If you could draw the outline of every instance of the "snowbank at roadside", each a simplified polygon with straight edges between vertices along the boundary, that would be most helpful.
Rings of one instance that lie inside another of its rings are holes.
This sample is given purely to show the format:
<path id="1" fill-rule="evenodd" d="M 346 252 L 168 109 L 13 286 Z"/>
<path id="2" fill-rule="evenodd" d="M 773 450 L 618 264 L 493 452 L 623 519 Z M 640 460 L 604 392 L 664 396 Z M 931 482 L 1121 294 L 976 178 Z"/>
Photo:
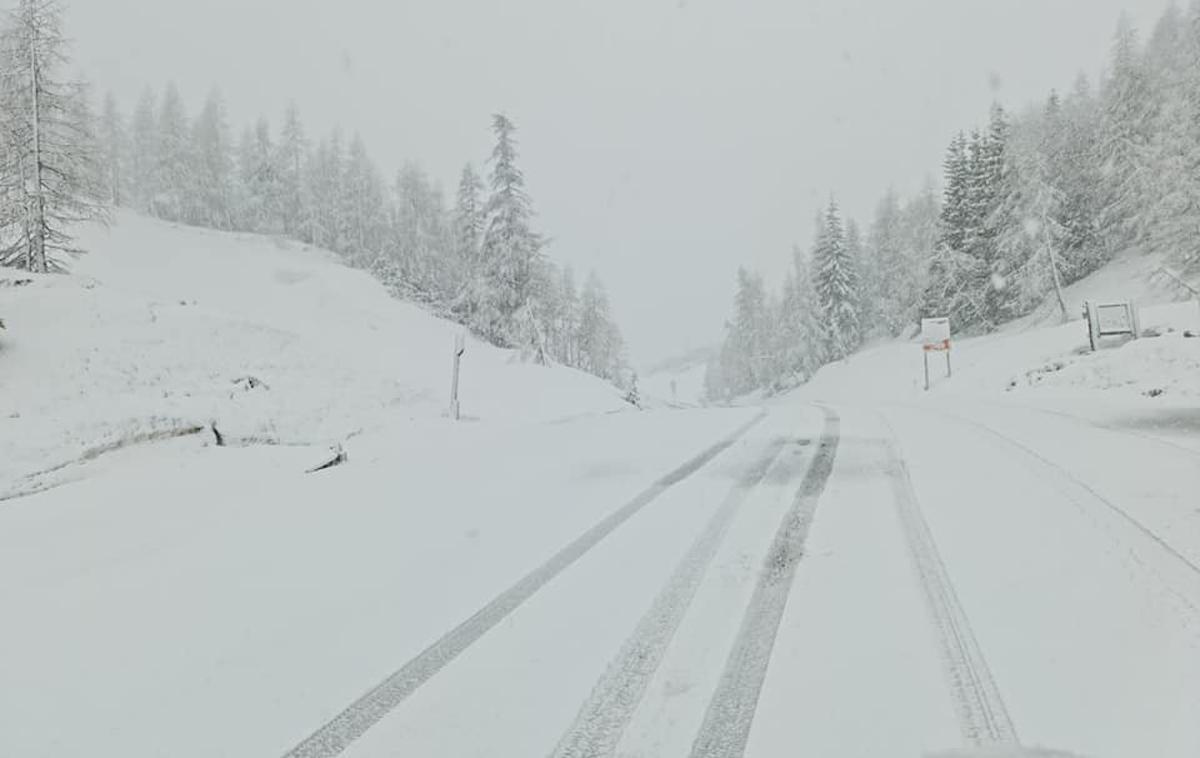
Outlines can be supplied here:
<path id="1" fill-rule="evenodd" d="M 228 234 L 168 224 L 121 212 L 111 227 L 89 226 L 80 230 L 80 243 L 87 251 L 68 276 L 29 277 L 8 271 L 2 279 L 33 278 L 28 285 L 0 288 L 0 308 L 8 328 L 0 334 L 0 492 L 11 479 L 149 436 L 179 433 L 213 423 L 230 439 L 323 445 L 341 440 L 358 430 L 442 416 L 447 406 L 451 347 L 460 327 L 391 297 L 368 274 L 342 266 L 331 253 L 261 236 Z M 578 371 L 524 364 L 516 354 L 471 340 L 464 358 L 461 392 L 464 415 L 489 422 L 524 423 L 628 408 L 616 388 Z"/>
<path id="2" fill-rule="evenodd" d="M 932 392 L 924 392 L 923 357 L 919 341 L 897 341 L 865 349 L 848 359 L 822 368 L 809 384 L 797 391 L 806 397 L 834 401 L 848 399 L 891 402 L 943 396 L 999 397 L 1037 403 L 1043 398 L 1082 394 L 1154 409 L 1171 400 L 1193 404 L 1200 396 L 1200 340 L 1184 334 L 1200 334 L 1200 306 L 1194 301 L 1172 302 L 1181 295 L 1154 275 L 1158 263 L 1152 258 L 1122 258 L 1065 290 L 1071 321 L 1063 325 L 1056 307 L 1051 315 L 1041 311 L 1004 326 L 994 334 L 955 340 L 950 356 L 952 376 L 947 378 L 944 354 L 929 354 Z M 1086 300 L 1134 301 L 1145 337 L 1122 344 L 1110 342 L 1091 353 L 1080 305 Z"/>

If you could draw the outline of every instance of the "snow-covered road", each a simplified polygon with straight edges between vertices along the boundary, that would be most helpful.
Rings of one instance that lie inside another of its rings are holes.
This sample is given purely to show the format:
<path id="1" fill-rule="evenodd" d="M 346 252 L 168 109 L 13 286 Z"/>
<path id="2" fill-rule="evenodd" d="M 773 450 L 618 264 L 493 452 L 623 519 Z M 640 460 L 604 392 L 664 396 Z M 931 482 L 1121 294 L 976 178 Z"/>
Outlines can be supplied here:
<path id="1" fill-rule="evenodd" d="M 802 395 L 764 409 L 660 411 L 583 417 L 558 424 L 463 427 L 445 423 L 358 440 L 349 464 L 314 476 L 301 474 L 311 450 L 211 448 L 191 438 L 116 453 L 81 481 L 0 506 L 0 756 L 777 756 L 916 756 L 959 748 L 1053 747 L 1097 758 L 1200 755 L 1200 455 L 1184 444 L 1033 408 L 952 400 L 890 404 L 808 403 Z"/>

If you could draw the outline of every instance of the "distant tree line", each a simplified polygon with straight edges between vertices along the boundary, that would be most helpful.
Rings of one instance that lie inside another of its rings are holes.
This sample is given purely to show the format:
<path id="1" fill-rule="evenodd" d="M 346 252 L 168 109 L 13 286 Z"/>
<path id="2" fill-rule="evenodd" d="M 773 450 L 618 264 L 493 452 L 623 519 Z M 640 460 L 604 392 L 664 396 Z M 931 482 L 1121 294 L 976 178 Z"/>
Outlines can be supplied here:
<path id="1" fill-rule="evenodd" d="M 110 201 L 165 220 L 219 229 L 285 236 L 339 253 L 351 265 L 373 272 L 392 292 L 469 326 L 475 334 L 499 346 L 519 349 L 538 362 L 556 361 L 620 383 L 626 381 L 623 342 L 611 315 L 604 286 L 593 273 L 579 288 L 569 267 L 560 268 L 546 257 L 546 239 L 533 227 L 534 211 L 518 161 L 515 124 L 503 113 L 493 116 L 494 146 L 485 178 L 469 163 L 463 169 L 451 206 L 440 189 L 415 162 L 403 165 L 389 185 L 357 135 L 347 141 L 338 130 L 312 143 L 295 106 L 288 106 L 277 134 L 263 117 L 233 140 L 220 91 L 211 92 L 197 115 L 189 117 L 177 89 L 169 83 L 159 98 L 147 88 L 128 119 L 109 96 L 100 116 L 102 181 Z"/>
<path id="2" fill-rule="evenodd" d="M 59 0 L 20 0 L 0 24 L 0 264 L 38 272 L 63 271 L 75 249 L 72 228 L 81 221 L 107 218 L 109 207 L 124 206 L 161 219 L 215 229 L 285 236 L 339 253 L 348 264 L 373 272 L 394 295 L 418 302 L 466 326 L 494 345 L 518 349 L 537 362 L 557 361 L 629 387 L 622 337 L 612 318 L 605 288 L 593 272 L 579 288 L 569 267 L 557 266 L 545 256 L 546 240 L 533 226 L 534 212 L 518 162 L 515 124 L 502 113 L 493 117 L 494 148 L 484 178 L 470 163 L 463 169 L 452 206 L 417 164 L 404 165 L 388 184 L 357 135 L 347 142 L 338 130 L 312 143 L 294 104 L 287 109 L 278 133 L 262 118 L 233 137 L 222 96 L 214 89 L 198 113 L 190 115 L 176 86 L 167 84 L 160 97 L 147 88 L 128 117 L 109 94 L 96 117 L 86 84 L 61 75 L 69 60 Z"/>
<path id="3" fill-rule="evenodd" d="M 1052 91 L 1044 102 L 1012 116 L 995 104 L 985 128 L 957 134 L 946 151 L 940 198 L 930 185 L 906 201 L 890 189 L 879 203 L 865 236 L 853 220 L 843 220 L 835 202 L 819 214 L 816 239 L 808 252 L 796 248 L 791 269 L 777 292 L 769 292 L 761 277 L 743 269 L 738 272 L 734 309 L 720 352 L 709 364 L 705 389 L 712 400 L 757 391 L 775 392 L 803 383 L 823 364 L 843 359 L 867 341 L 911 334 L 922 316 L 949 316 L 956 332 L 980 333 L 1046 305 L 1069 317 L 1061 290 L 1122 254 L 1158 254 L 1185 271 L 1200 271 L 1200 0 L 1186 9 L 1168 7 L 1144 45 L 1126 17 L 1119 22 L 1108 67 L 1097 89 L 1082 73 L 1066 96 Z"/>

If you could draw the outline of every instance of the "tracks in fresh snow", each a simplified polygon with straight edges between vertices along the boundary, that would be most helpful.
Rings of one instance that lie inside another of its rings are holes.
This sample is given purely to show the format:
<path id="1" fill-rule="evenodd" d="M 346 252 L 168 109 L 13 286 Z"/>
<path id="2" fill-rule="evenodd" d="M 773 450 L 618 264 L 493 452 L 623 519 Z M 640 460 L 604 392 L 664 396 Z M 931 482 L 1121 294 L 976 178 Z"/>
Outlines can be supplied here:
<path id="1" fill-rule="evenodd" d="M 791 507 L 776 533 L 716 690 L 709 705 L 691 752 L 692 758 L 731 758 L 743 755 L 781 619 L 819 499 L 831 474 L 840 436 L 840 419 L 832 409 L 823 409 L 825 422 L 818 448 Z"/>
<path id="2" fill-rule="evenodd" d="M 1019 743 L 1017 732 L 955 591 L 914 492 L 908 470 L 894 433 L 889 429 L 889 436 L 885 443 L 888 477 L 892 487 L 894 500 L 908 547 L 930 615 L 938 633 L 942 657 L 945 664 L 963 735 L 975 747 L 1015 746 Z"/>
<path id="3" fill-rule="evenodd" d="M 939 412 L 940 416 L 978 430 L 1021 454 L 1040 468 L 1044 476 L 1084 514 L 1092 511 L 1109 517 L 1110 521 L 1121 534 L 1111 534 L 1112 538 L 1129 550 L 1132 557 L 1156 578 L 1163 588 L 1193 616 L 1200 619 L 1200 564 L 1182 553 L 1163 537 L 1116 503 L 1105 497 L 1070 471 L 1027 445 L 983 423 L 956 414 Z"/>
<path id="4" fill-rule="evenodd" d="M 734 443 L 767 416 L 764 411 L 728 436 L 660 479 L 625 505 L 596 524 L 467 619 L 436 641 L 338 714 L 330 721 L 285 754 L 285 758 L 331 758 L 338 755 L 466 649 L 520 606 L 542 587 L 577 561 L 597 544 L 670 488 L 695 473 Z"/>
<path id="5" fill-rule="evenodd" d="M 554 758 L 596 758 L 613 755 L 619 742 L 695 595 L 734 518 L 741 506 L 773 467 L 790 440 L 781 437 L 770 444 L 763 455 L 736 483 L 690 548 L 633 632 L 597 683 L 572 725 L 568 728 L 553 753 Z M 790 476 L 790 471 L 782 471 L 781 475 Z"/>

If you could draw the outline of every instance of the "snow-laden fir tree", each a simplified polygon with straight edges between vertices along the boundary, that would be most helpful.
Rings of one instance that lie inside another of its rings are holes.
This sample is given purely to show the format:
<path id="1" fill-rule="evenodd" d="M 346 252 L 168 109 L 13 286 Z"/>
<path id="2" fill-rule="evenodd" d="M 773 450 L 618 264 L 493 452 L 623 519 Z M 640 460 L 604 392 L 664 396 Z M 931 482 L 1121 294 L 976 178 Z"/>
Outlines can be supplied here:
<path id="1" fill-rule="evenodd" d="M 152 211 L 162 218 L 173 221 L 185 221 L 190 199 L 193 195 L 193 145 L 184 103 L 173 81 L 167 85 L 160 103 L 157 123 L 155 156 L 156 160 L 154 185 L 157 194 L 151 200 Z"/>
<path id="2" fill-rule="evenodd" d="M 234 176 L 235 172 L 233 146 L 221 93 L 214 89 L 209 95 L 193 126 L 193 148 L 191 152 L 194 162 L 191 172 L 192 199 L 187 205 L 192 208 L 188 221 L 199 225 L 224 230 L 234 229 Z"/>
<path id="3" fill-rule="evenodd" d="M 1145 69 L 1154 93 L 1155 106 L 1152 112 L 1149 140 L 1145 148 L 1144 160 L 1153 179 L 1145 183 L 1144 209 L 1140 220 L 1144 229 L 1143 241 L 1148 251 L 1170 258 L 1190 269 L 1200 263 L 1200 2 L 1184 13 L 1173 7 L 1163 16 L 1146 50 Z"/>
<path id="4" fill-rule="evenodd" d="M 1053 141 L 1053 153 L 1050 157 L 1053 175 L 1057 177 L 1062 199 L 1058 219 L 1063 234 L 1060 264 L 1065 283 L 1073 282 L 1096 270 L 1108 260 L 1109 249 L 1101 240 L 1099 230 L 1100 210 L 1103 185 L 1098 158 L 1099 117 L 1097 104 L 1086 76 L 1079 74 L 1071 92 L 1063 101 L 1057 120 L 1057 133 Z"/>
<path id="5" fill-rule="evenodd" d="M 281 207 L 282 196 L 278 158 L 273 143 L 269 122 L 264 118 L 259 118 L 253 128 L 244 130 L 239 141 L 238 152 L 238 169 L 243 222 L 248 230 L 261 233 L 276 234 L 282 232 L 283 222 Z M 338 202 L 344 196 L 339 195 L 329 198 L 327 202 Z M 334 245 L 333 250 L 343 252 L 341 247 Z M 345 240 L 343 235 L 338 241 Z"/>
<path id="6" fill-rule="evenodd" d="M 811 377 L 825 361 L 825 347 L 809 255 L 794 245 L 792 260 L 792 274 L 786 281 L 782 301 L 783 314 L 781 320 L 782 342 L 786 355 L 785 364 L 787 373 L 804 381 Z"/>
<path id="7" fill-rule="evenodd" d="M 278 204 L 282 218 L 283 233 L 293 236 L 301 236 L 306 216 L 306 206 L 307 198 L 304 185 L 304 162 L 308 147 L 304 128 L 297 105 L 293 102 L 287 105 L 277 147 L 277 166 L 280 196 Z"/>
<path id="8" fill-rule="evenodd" d="M 483 181 L 472 164 L 468 163 L 463 167 L 457 188 L 454 215 L 455 252 L 458 259 L 466 267 L 474 266 L 477 260 L 481 240 L 483 235 L 485 220 L 483 195 L 484 187 Z"/>
<path id="9" fill-rule="evenodd" d="M 943 166 L 945 176 L 940 218 L 940 234 L 929 263 L 927 281 L 921 312 L 924 317 L 949 317 L 956 329 L 983 321 L 985 311 L 982 294 L 976 290 L 978 282 L 987 278 L 986 266 L 968 252 L 975 230 L 975 210 L 972 200 L 972 159 L 966 138 L 961 132 L 948 147 Z"/>
<path id="10" fill-rule="evenodd" d="M 1060 115 L 1058 102 L 1052 98 L 1041 117 L 1028 116 L 1018 127 L 1005 157 L 1009 165 L 995 218 L 997 254 L 992 264 L 992 281 L 988 291 L 989 317 L 994 323 L 1010 320 L 1032 309 L 1050 293 L 1054 293 L 1061 319 L 1066 322 L 1068 315 L 1062 292 L 1061 250 L 1066 232 L 1060 223 L 1066 196 L 1060 187 L 1061 176 L 1054 172 L 1055 136 Z"/>
<path id="11" fill-rule="evenodd" d="M 836 201 L 831 201 L 825 213 L 813 255 L 813 278 L 823 334 L 824 350 L 829 360 L 840 360 L 850 355 L 861 343 L 861 324 L 859 318 L 859 276 L 856 261 L 852 258 L 846 244 L 845 230 Z"/>
<path id="12" fill-rule="evenodd" d="M 766 292 L 762 277 L 740 266 L 737 275 L 733 320 L 728 327 L 728 340 L 729 350 L 725 375 L 738 395 L 766 385 L 768 377 L 768 367 L 769 323 Z"/>
<path id="13" fill-rule="evenodd" d="M 453 312 L 460 318 L 470 323 L 474 320 L 485 288 L 479 258 L 485 221 L 483 196 L 484 188 L 483 180 L 469 162 L 461 171 L 455 198 L 455 204 L 451 221 L 453 254 L 451 263 L 454 269 L 453 276 L 456 283 L 452 293 L 450 305 Z"/>
<path id="14" fill-rule="evenodd" d="M 1156 108 L 1148 75 L 1138 44 L 1136 32 L 1127 16 L 1122 16 L 1114 42 L 1110 75 L 1104 84 L 1100 161 L 1104 191 L 1100 222 L 1102 238 L 1112 251 L 1119 252 L 1142 241 L 1145 235 L 1145 199 L 1150 193 L 1151 178 L 1148 165 L 1150 135 Z"/>
<path id="15" fill-rule="evenodd" d="M 436 271 L 440 267 L 445 233 L 444 201 L 440 193 L 420 166 L 410 162 L 399 171 L 395 183 L 396 208 L 392 226 L 392 236 L 396 256 L 402 271 L 415 288 L 426 290 L 433 294 L 435 283 L 441 281 Z M 447 281 L 436 286 L 448 286 Z"/>
<path id="16" fill-rule="evenodd" d="M 874 217 L 868 229 L 860 267 L 863 308 L 862 315 L 866 326 L 864 330 L 865 336 L 894 335 L 898 330 L 897 319 L 901 318 L 901 309 L 894 303 L 899 283 L 894 278 L 896 263 L 901 260 L 901 200 L 894 188 L 889 188 L 876 206 Z"/>
<path id="17" fill-rule="evenodd" d="M 67 45 L 62 33 L 62 10 L 57 0 L 22 0 L 9 12 L 0 31 L 0 201 L 0 264 L 41 272 L 60 270 L 66 264 L 63 256 L 80 252 L 74 244 L 70 226 L 81 220 L 103 218 L 106 213 L 96 137 L 83 83 L 62 77 L 62 70 L 68 62 Z"/>
<path id="18" fill-rule="evenodd" d="M 590 272 L 585 282 L 580 297 L 577 343 L 578 357 L 578 367 L 585 371 L 609 380 L 616 380 L 623 368 L 622 341 L 619 332 L 612 321 L 607 293 L 603 284 L 594 272 Z"/>
<path id="19" fill-rule="evenodd" d="M 569 264 L 561 269 L 558 290 L 558 322 L 553 330 L 557 337 L 557 341 L 552 347 L 553 354 L 558 361 L 570 366 L 575 366 L 578 362 L 579 301 L 573 269 Z"/>
<path id="20" fill-rule="evenodd" d="M 340 215 L 346 219 L 346 234 L 343 253 L 352 265 L 366 267 L 376 260 L 383 249 L 387 233 L 387 217 L 384 185 L 361 137 L 356 134 L 350 144 L 343 179 L 343 193 L 340 198 Z M 278 208 L 281 227 L 285 222 L 286 214 L 283 202 L 287 196 L 282 194 L 274 207 Z M 276 186 L 282 190 L 282 167 L 277 159 L 276 164 L 277 177 Z"/>
<path id="21" fill-rule="evenodd" d="M 891 263 L 889 279 L 894 283 L 891 293 L 892 299 L 888 306 L 900 315 L 892 317 L 896 336 L 902 335 L 905 331 L 914 329 L 920 322 L 923 299 L 929 280 L 930 259 L 938 245 L 941 208 L 937 193 L 932 180 L 927 180 L 921 191 L 903 205 L 901 220 L 901 246 L 900 259 Z"/>
<path id="22" fill-rule="evenodd" d="M 864 245 L 861 231 L 856 220 L 847 217 L 843 222 L 845 254 L 854 278 L 852 300 L 856 313 L 857 326 L 854 341 L 854 350 L 862 343 L 865 330 L 871 326 L 864 316 L 863 276 L 862 271 L 863 267 Z"/>
<path id="23" fill-rule="evenodd" d="M 539 336 L 529 333 L 530 318 L 519 313 L 529 309 L 533 286 L 542 258 L 543 239 L 530 227 L 533 216 L 531 200 L 526 192 L 524 176 L 517 165 L 516 127 L 506 115 L 498 114 L 493 117 L 493 131 L 497 140 L 490 161 L 490 194 L 485 210 L 487 220 L 481 244 L 480 263 L 486 288 L 476 314 L 475 329 L 496 343 L 511 345 L 531 345 Z"/>

